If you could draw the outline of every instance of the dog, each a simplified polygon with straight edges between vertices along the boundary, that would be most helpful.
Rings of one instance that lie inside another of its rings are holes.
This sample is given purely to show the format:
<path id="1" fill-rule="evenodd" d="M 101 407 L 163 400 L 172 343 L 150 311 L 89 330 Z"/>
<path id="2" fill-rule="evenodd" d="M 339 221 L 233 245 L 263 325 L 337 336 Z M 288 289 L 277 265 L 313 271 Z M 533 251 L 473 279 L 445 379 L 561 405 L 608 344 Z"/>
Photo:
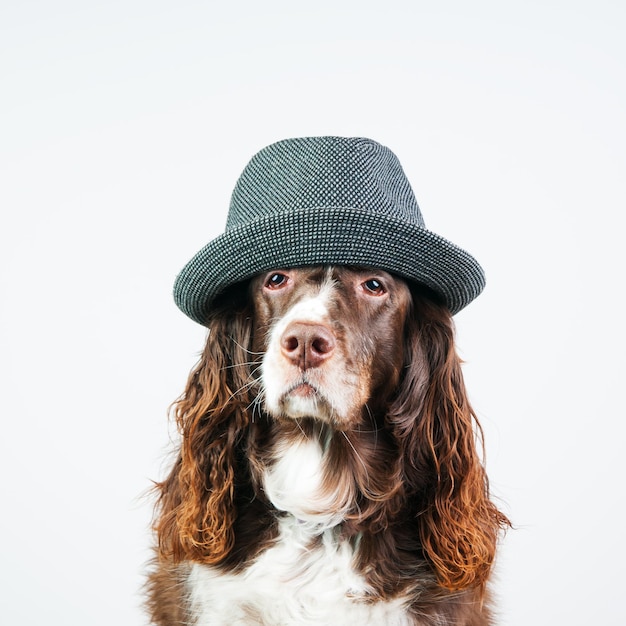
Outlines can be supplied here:
<path id="1" fill-rule="evenodd" d="M 148 608 L 153 624 L 210 626 L 267 625 L 484 626 L 493 623 L 488 586 L 500 531 L 510 523 L 491 501 L 487 477 L 477 445 L 483 434 L 468 399 L 455 346 L 452 306 L 438 291 L 420 282 L 376 265 L 322 263 L 270 267 L 243 280 L 227 279 L 200 315 L 181 302 L 199 297 L 197 287 L 178 297 L 181 308 L 209 328 L 204 351 L 173 411 L 181 436 L 180 449 L 169 475 L 159 484 L 155 526 L 158 547 L 148 582 Z M 199 277 L 198 258 L 186 270 Z"/>

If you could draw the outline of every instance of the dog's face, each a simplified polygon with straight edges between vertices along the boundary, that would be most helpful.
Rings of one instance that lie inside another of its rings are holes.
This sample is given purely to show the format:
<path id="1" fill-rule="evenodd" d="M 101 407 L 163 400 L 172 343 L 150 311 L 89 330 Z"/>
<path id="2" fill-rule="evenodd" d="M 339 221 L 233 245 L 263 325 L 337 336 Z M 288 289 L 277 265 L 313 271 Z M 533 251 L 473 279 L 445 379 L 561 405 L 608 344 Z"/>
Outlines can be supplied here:
<path id="1" fill-rule="evenodd" d="M 308 417 L 320 420 L 340 430 L 353 427 L 373 405 L 386 399 L 397 385 L 403 365 L 403 335 L 404 323 L 411 304 L 410 291 L 405 282 L 383 271 L 342 267 L 318 267 L 302 269 L 277 269 L 256 277 L 250 286 L 256 319 L 252 350 L 261 357 L 261 382 L 264 394 L 265 411 L 276 418 L 299 418 Z"/>

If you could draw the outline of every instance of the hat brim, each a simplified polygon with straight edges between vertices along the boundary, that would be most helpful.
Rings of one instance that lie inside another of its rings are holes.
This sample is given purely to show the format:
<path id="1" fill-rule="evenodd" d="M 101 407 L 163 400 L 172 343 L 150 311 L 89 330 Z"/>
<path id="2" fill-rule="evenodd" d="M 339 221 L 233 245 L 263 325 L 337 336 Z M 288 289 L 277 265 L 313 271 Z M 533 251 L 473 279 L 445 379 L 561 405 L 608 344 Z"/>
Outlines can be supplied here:
<path id="1" fill-rule="evenodd" d="M 387 215 L 345 207 L 326 207 L 317 209 L 292 209 L 262 217 L 226 231 L 203 247 L 184 267 L 175 281 L 174 298 L 179 308 L 194 321 L 205 325 L 213 299 L 228 286 L 248 279 L 262 272 L 280 268 L 320 265 L 343 265 L 375 267 L 427 286 L 441 296 L 452 314 L 457 313 L 479 295 L 485 284 L 484 272 L 476 260 L 466 251 L 431 231 Z"/>

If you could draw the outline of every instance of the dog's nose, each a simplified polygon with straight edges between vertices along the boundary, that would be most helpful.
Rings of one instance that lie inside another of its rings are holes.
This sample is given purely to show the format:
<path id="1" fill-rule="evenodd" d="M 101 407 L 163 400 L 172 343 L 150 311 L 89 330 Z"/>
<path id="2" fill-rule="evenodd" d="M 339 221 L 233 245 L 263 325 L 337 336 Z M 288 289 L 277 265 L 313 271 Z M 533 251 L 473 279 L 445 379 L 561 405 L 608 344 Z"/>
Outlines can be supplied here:
<path id="1" fill-rule="evenodd" d="M 330 329 L 322 325 L 303 322 L 292 322 L 285 330 L 281 338 L 281 351 L 293 364 L 298 366 L 303 371 L 320 365 L 332 355 L 335 347 L 335 337 Z"/>

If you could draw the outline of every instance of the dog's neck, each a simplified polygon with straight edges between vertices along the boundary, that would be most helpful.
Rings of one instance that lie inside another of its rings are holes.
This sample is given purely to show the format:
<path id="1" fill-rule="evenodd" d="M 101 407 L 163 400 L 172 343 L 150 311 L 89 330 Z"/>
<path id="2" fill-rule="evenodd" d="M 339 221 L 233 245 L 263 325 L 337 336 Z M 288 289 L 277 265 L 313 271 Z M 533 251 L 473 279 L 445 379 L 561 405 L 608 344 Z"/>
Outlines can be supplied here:
<path id="1" fill-rule="evenodd" d="M 354 505 L 356 489 L 353 479 L 349 472 L 334 473 L 329 453 L 333 438 L 342 435 L 334 432 L 326 426 L 309 424 L 306 428 L 283 427 L 282 435 L 275 439 L 270 457 L 263 472 L 262 482 L 265 493 L 272 505 L 278 510 L 291 514 L 303 524 L 318 533 L 341 524 L 346 518 Z"/>

